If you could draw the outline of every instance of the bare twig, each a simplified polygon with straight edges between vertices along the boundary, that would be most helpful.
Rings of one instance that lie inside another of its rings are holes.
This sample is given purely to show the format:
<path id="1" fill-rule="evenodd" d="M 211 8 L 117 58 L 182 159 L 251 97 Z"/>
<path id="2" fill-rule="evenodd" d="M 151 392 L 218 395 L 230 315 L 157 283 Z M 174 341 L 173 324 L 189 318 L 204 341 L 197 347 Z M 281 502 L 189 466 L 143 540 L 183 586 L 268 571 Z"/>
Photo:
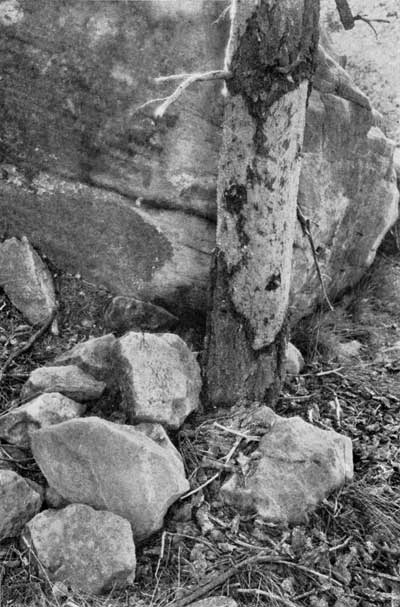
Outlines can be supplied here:
<path id="1" fill-rule="evenodd" d="M 254 563 L 273 563 L 278 561 L 280 559 L 275 555 L 263 555 L 259 554 L 247 558 L 234 565 L 222 573 L 214 577 L 208 582 L 198 587 L 187 595 L 180 599 L 169 604 L 169 607 L 184 607 L 194 602 L 212 590 L 222 585 L 234 575 L 242 568 Z"/>
<path id="2" fill-rule="evenodd" d="M 276 594 L 269 591 L 265 591 L 257 588 L 243 589 L 239 588 L 237 591 L 238 593 L 243 594 L 260 596 L 268 598 L 271 600 L 275 600 L 281 603 L 287 607 L 298 607 L 295 603 L 284 597 Z"/>
<path id="3" fill-rule="evenodd" d="M 304 235 L 308 238 L 311 248 L 313 257 L 322 291 L 325 300 L 330 310 L 334 312 L 334 308 L 328 296 L 325 285 L 322 275 L 314 242 L 311 234 L 310 227 L 310 220 L 306 218 L 300 206 L 301 205 L 297 205 L 297 217 L 299 221 L 302 228 Z"/>
<path id="4" fill-rule="evenodd" d="M 210 484 L 219 477 L 220 472 L 219 472 L 215 474 L 209 479 L 201 485 L 192 490 L 180 497 L 180 500 L 182 500 L 197 493 Z"/>
<path id="5" fill-rule="evenodd" d="M 237 436 L 250 441 L 258 441 L 261 439 L 260 438 L 256 436 L 248 435 L 239 431 L 229 428 L 228 428 L 217 422 L 214 422 L 214 426 L 226 432 Z"/>
<path id="6" fill-rule="evenodd" d="M 56 316 L 57 310 L 54 310 L 47 321 L 31 336 L 27 343 L 13 351 L 9 356 L 3 365 L 0 370 L 0 382 L 1 382 L 7 370 L 12 362 L 18 357 L 22 354 L 28 351 L 33 345 L 47 330 L 52 324 Z"/>
<path id="7" fill-rule="evenodd" d="M 378 38 L 378 34 L 376 30 L 372 24 L 373 22 L 384 23 L 390 23 L 390 21 L 386 19 L 371 19 L 364 16 L 360 14 L 354 16 L 354 21 L 359 20 L 360 20 L 368 24 L 375 34 L 376 38 Z"/>
<path id="8" fill-rule="evenodd" d="M 154 115 L 157 119 L 163 117 L 169 106 L 176 101 L 189 86 L 196 82 L 219 80 L 226 80 L 232 78 L 232 72 L 225 70 L 213 70 L 206 72 L 201 72 L 174 74 L 155 78 L 155 82 L 158 84 L 167 82 L 183 80 L 181 82 L 171 95 L 164 97 L 151 99 L 136 108 L 135 113 L 154 103 L 162 103 L 154 110 Z"/>

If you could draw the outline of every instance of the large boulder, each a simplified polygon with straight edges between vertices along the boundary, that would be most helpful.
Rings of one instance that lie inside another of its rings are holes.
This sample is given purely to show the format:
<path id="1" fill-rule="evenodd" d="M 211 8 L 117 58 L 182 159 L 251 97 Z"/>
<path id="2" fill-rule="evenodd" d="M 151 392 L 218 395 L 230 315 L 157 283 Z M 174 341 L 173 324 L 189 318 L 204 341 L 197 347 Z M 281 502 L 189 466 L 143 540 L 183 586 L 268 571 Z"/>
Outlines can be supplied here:
<path id="1" fill-rule="evenodd" d="M 0 417 L 0 437 L 9 443 L 22 447 L 29 447 L 31 434 L 40 428 L 58 423 L 81 416 L 85 411 L 85 405 L 78 403 L 67 397 L 59 393 L 45 393 L 18 407 L 12 409 Z"/>
<path id="2" fill-rule="evenodd" d="M 162 119 L 154 120 L 154 103 L 139 109 L 146 101 L 168 95 L 176 85 L 174 81 L 155 86 L 153 77 L 222 67 L 230 20 L 217 19 L 229 2 L 164 0 L 129 2 L 56 3 L 44 0 L 26 9 L 22 1 L 15 0 L 16 18 L 0 21 L 5 51 L 0 63 L 6 62 L 3 81 L 5 117 L 0 126 L 0 134 L 5 162 L 0 183 L 0 211 L 4 230 L 17 235 L 25 234 L 60 267 L 79 272 L 86 278 L 109 287 L 113 292 L 164 304 L 171 311 L 181 313 L 187 306 L 201 311 L 205 307 L 211 250 L 215 247 L 216 182 L 223 110 L 220 82 L 203 82 L 187 90 Z M 310 221 L 315 245 L 329 295 L 333 298 L 344 288 L 353 285 L 371 263 L 381 239 L 396 218 L 398 197 L 392 164 L 393 145 L 379 129 L 368 101 L 335 62 L 321 52 L 319 59 L 322 72 L 316 79 L 309 105 L 299 200 Z M 293 320 L 311 311 L 322 295 L 309 243 L 299 227 L 294 250 L 292 302 Z M 51 61 L 44 48 L 52 48 Z"/>
<path id="3" fill-rule="evenodd" d="M 11 238 L 0 244 L 0 287 L 2 287 L 14 306 L 19 310 L 28 321 L 34 325 L 42 324 L 48 321 L 55 311 L 57 306 L 52 276 L 42 260 L 30 244 L 27 238 L 23 236 L 20 242 L 17 238 Z"/>
<path id="4" fill-rule="evenodd" d="M 240 462 L 241 472 L 233 474 L 224 484 L 221 489 L 222 495 L 226 502 L 246 512 L 257 512 L 261 517 L 270 522 L 287 524 L 291 523 L 295 524 L 305 522 L 309 513 L 332 491 L 341 487 L 347 480 L 351 480 L 353 476 L 352 443 L 350 439 L 333 431 L 326 431 L 309 424 L 299 417 L 285 418 L 275 414 L 270 408 L 264 407 L 253 414 L 251 424 L 265 427 L 266 431 L 261 438 L 257 449 L 246 462 L 245 456 Z"/>
<path id="5" fill-rule="evenodd" d="M 15 472 L 10 470 L 0 469 L 0 541 L 8 537 L 18 536 L 20 532 L 26 523 L 39 512 L 42 502 L 42 498 L 40 490 L 32 481 L 28 481 Z"/>
<path id="6" fill-rule="evenodd" d="M 393 163 L 394 145 L 375 124 L 375 119 L 367 98 L 353 83 L 341 66 L 320 46 L 317 72 L 315 76 L 314 88 L 309 100 L 298 201 L 303 213 L 310 221 L 310 229 L 320 268 L 327 292 L 332 299 L 346 288 L 357 283 L 373 261 L 378 247 L 386 233 L 397 219 L 399 195 Z M 309 240 L 298 223 L 293 256 L 291 298 L 292 322 L 312 311 L 316 301 L 323 301 L 322 289 Z"/>
<path id="7" fill-rule="evenodd" d="M 51 487 L 70 503 L 76 502 L 90 505 L 97 509 L 108 510 L 125 518 L 131 523 L 135 540 L 142 540 L 161 528 L 164 517 L 170 505 L 189 489 L 189 484 L 185 477 L 182 459 L 160 425 L 142 424 L 134 427 L 116 424 L 94 417 L 89 417 L 66 422 L 37 431 L 32 437 L 32 451 L 37 462 Z"/>
<path id="8" fill-rule="evenodd" d="M 61 510 L 47 510 L 35 516 L 27 525 L 24 531 L 23 540 L 40 563 L 39 574 L 52 582 L 61 582 L 74 591 L 92 594 L 100 594 L 112 589 L 126 586 L 134 581 L 136 564 L 135 547 L 129 522 L 117 515 L 104 511 L 99 512 L 86 505 L 80 504 L 72 504 Z"/>
<path id="9" fill-rule="evenodd" d="M 106 386 L 104 382 L 96 380 L 90 375 L 81 370 L 78 366 L 75 365 L 40 367 L 31 372 L 28 379 L 24 385 L 20 395 L 24 398 L 32 398 L 40 393 L 51 393 L 58 392 L 66 396 L 79 402 L 94 400 L 99 398 L 102 394 Z"/>
<path id="10" fill-rule="evenodd" d="M 199 406 L 200 402 L 201 378 L 200 368 L 195 356 L 179 336 L 169 333 L 159 334 L 131 332 L 119 339 L 118 358 L 118 378 L 124 397 L 124 405 L 131 422 L 151 422 L 160 423 L 172 429 L 178 429 L 183 423 L 187 416 Z"/>

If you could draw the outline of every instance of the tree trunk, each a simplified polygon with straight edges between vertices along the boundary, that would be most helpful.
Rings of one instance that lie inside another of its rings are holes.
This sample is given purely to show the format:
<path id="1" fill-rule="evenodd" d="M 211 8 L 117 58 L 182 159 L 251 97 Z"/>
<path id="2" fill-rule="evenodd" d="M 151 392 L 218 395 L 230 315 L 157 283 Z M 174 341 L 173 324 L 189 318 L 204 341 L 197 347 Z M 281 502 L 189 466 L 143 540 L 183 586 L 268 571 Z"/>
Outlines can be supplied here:
<path id="1" fill-rule="evenodd" d="M 234 76 L 227 83 L 228 90 L 218 177 L 218 201 L 217 242 L 211 275 L 211 297 L 205 355 L 206 397 L 211 406 L 221 406 L 258 401 L 271 403 L 279 388 L 286 342 L 285 321 L 289 294 L 299 175 L 307 98 L 318 40 L 319 2 L 314 0 L 233 0 L 231 10 L 231 31 L 227 51 L 227 66 Z"/>

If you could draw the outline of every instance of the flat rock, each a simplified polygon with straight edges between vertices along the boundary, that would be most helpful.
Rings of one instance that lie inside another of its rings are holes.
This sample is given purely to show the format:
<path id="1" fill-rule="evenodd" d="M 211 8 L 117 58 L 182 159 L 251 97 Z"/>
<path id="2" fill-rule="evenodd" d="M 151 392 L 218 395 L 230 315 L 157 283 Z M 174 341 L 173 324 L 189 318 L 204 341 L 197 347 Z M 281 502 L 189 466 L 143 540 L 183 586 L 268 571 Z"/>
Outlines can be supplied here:
<path id="1" fill-rule="evenodd" d="M 33 397 L 41 393 L 58 392 L 76 401 L 88 401 L 98 399 L 102 394 L 106 386 L 104 382 L 95 379 L 75 365 L 67 365 L 65 366 L 56 366 L 42 367 L 32 371 L 27 381 L 24 385 L 21 394 L 23 398 Z"/>
<path id="2" fill-rule="evenodd" d="M 172 333 L 158 334 L 131 332 L 119 339 L 118 356 L 118 372 L 120 384 L 129 418 L 131 422 L 142 421 L 160 423 L 170 428 L 176 429 L 180 427 L 187 416 L 199 406 L 199 397 L 201 386 L 201 380 L 200 369 L 195 356 L 180 337 Z"/>
<path id="3" fill-rule="evenodd" d="M 23 236 L 20 241 L 16 238 L 11 238 L 0 244 L 0 284 L 12 303 L 32 325 L 44 324 L 55 311 L 57 305 L 52 277 L 49 271 L 39 256 L 30 244 L 27 238 Z"/>
<path id="4" fill-rule="evenodd" d="M 132 526 L 135 540 L 142 540 L 161 528 L 164 517 L 170 505 L 189 489 L 181 457 L 160 425 L 142 424 L 135 426 L 120 425 L 94 417 L 73 420 L 39 430 L 32 437 L 32 451 L 37 462 L 48 482 L 69 503 L 84 503 L 99 509 L 108 510 L 129 520 Z"/>
<path id="5" fill-rule="evenodd" d="M 100 594 L 112 589 L 123 587 L 134 582 L 136 564 L 135 547 L 129 522 L 121 517 L 106 511 L 97 511 L 89 506 L 81 504 L 72 504 L 61 510 L 47 510 L 35 516 L 26 526 L 23 536 L 24 542 L 34 553 L 41 565 L 39 575 L 45 572 L 46 578 L 53 582 L 61 582 L 74 591 L 92 594 Z"/>
<path id="6" fill-rule="evenodd" d="M 290 342 L 287 344 L 286 353 L 285 370 L 288 375 L 299 375 L 303 368 L 305 363 L 302 355 L 300 351 Z"/>
<path id="7" fill-rule="evenodd" d="M 42 502 L 42 497 L 39 487 L 34 483 L 25 479 L 15 472 L 10 470 L 0 469 L 0 541 L 8 537 L 13 537 L 18 535 L 24 526 L 40 509 Z"/>
<path id="8" fill-rule="evenodd" d="M 0 416 L 0 437 L 10 443 L 22 447 L 29 447 L 31 433 L 42 427 L 58 423 L 81 416 L 85 411 L 85 407 L 82 403 L 78 403 L 59 393 L 44 393 L 29 402 L 11 410 L 4 415 Z"/>
<path id="9" fill-rule="evenodd" d="M 257 413 L 266 432 L 260 440 L 258 448 L 247 462 L 241 461 L 243 475 L 233 474 L 220 489 L 225 501 L 243 511 L 256 511 L 261 517 L 270 522 L 287 524 L 291 523 L 295 524 L 305 522 L 309 513 L 330 493 L 343 485 L 346 480 L 351 480 L 353 476 L 352 443 L 350 439 L 333 431 L 322 430 L 306 422 L 299 417 L 286 418 L 276 415 L 270 408 L 262 407 Z"/>
<path id="10" fill-rule="evenodd" d="M 54 366 L 63 365 L 75 365 L 85 372 L 93 376 L 95 379 L 107 381 L 112 373 L 114 358 L 114 351 L 117 341 L 114 335 L 111 333 L 97 338 L 93 338 L 78 344 L 68 351 L 57 357 L 53 363 Z"/>
<path id="11" fill-rule="evenodd" d="M 175 326 L 178 322 L 178 318 L 163 308 L 133 297 L 118 296 L 114 298 L 108 307 L 105 313 L 105 324 L 109 329 L 119 333 L 124 333 L 130 330 L 157 331 L 166 330 Z"/>

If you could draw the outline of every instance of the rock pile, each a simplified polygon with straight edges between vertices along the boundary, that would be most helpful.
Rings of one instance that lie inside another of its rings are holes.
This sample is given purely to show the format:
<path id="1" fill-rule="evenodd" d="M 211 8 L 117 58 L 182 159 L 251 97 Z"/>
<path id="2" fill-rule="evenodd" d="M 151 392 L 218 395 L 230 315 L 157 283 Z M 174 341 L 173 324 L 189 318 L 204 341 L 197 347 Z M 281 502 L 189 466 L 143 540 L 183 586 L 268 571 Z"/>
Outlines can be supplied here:
<path id="1" fill-rule="evenodd" d="M 136 557 L 135 545 L 161 529 L 169 507 L 190 489 L 182 458 L 167 433 L 177 431 L 200 404 L 201 372 L 195 355 L 178 335 L 171 333 L 149 333 L 129 330 L 133 326 L 140 330 L 142 324 L 155 330 L 174 322 L 174 317 L 149 304 L 117 297 L 105 314 L 118 334 L 122 327 L 129 331 L 118 338 L 112 333 L 84 341 L 56 358 L 51 364 L 32 371 L 21 392 L 25 402 L 0 416 L 0 439 L 11 449 L 29 449 L 47 482 L 45 488 L 21 476 L 10 466 L 0 465 L 0 540 L 20 535 L 47 579 L 76 591 L 97 594 L 132 583 L 135 577 Z M 234 473 L 221 487 L 221 495 L 226 502 L 240 509 L 257 511 L 265 520 L 298 524 L 330 492 L 352 477 L 351 442 L 345 437 L 318 429 L 298 418 L 286 419 L 276 415 L 266 407 L 257 406 L 248 413 L 252 432 L 260 436 L 258 448 L 248 460 L 241 454 L 241 475 Z M 301 353 L 290 343 L 286 353 L 286 370 L 289 380 L 297 377 L 304 364 Z M 114 409 L 126 423 L 117 423 L 104 418 L 102 395 L 108 392 L 120 396 L 120 401 L 113 401 Z M 99 416 L 93 414 L 94 403 Z M 143 320 L 146 310 L 150 318 Z"/>

